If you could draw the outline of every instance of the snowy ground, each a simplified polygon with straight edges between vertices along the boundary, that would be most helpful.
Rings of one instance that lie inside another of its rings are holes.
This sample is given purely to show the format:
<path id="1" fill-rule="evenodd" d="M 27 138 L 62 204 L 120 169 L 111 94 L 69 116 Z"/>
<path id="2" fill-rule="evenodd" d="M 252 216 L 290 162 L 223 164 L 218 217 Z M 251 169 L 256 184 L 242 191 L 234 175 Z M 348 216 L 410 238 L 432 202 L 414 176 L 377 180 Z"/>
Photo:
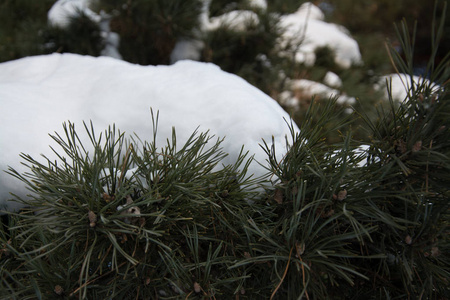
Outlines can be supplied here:
<path id="1" fill-rule="evenodd" d="M 284 119 L 289 120 L 287 113 L 271 98 L 239 77 L 222 71 L 216 65 L 183 60 L 171 66 L 141 66 L 106 57 L 96 58 L 71 54 L 51 54 L 53 55 L 31 57 L 0 64 L 0 96 L 3 116 L 0 120 L 0 138 L 2 149 L 0 160 L 0 169 L 4 170 L 10 166 L 21 172 L 27 170 L 20 163 L 19 154 L 23 152 L 37 158 L 43 153 L 52 157 L 48 146 L 52 142 L 47 133 L 62 132 L 62 123 L 70 119 L 83 133 L 82 121 L 93 121 L 97 132 L 103 131 L 112 124 L 129 135 L 136 133 L 142 140 L 152 140 L 152 125 L 150 108 L 160 113 L 158 128 L 158 144 L 162 146 L 171 135 L 172 125 L 176 128 L 179 144 L 186 140 L 198 126 L 201 132 L 208 131 L 218 137 L 226 137 L 222 148 L 231 155 L 223 163 L 233 163 L 243 145 L 261 164 L 265 162 L 266 156 L 259 145 L 263 139 L 269 143 L 274 135 L 280 159 L 285 145 L 285 135 L 289 134 L 289 129 Z M 4 204 L 11 191 L 23 197 L 26 192 L 22 183 L 2 172 L 0 176 L 0 204 Z M 253 163 L 250 172 L 261 176 L 265 171 L 259 164 Z"/>

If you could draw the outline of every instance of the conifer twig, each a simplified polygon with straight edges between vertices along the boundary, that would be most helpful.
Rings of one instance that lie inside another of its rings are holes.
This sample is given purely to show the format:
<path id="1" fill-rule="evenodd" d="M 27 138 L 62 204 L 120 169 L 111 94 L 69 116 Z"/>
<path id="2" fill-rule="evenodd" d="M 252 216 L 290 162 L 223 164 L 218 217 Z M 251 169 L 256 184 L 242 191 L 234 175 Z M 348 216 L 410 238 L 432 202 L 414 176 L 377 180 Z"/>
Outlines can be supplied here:
<path id="1" fill-rule="evenodd" d="M 294 248 L 293 246 L 290 251 L 288 260 L 287 265 L 285 269 L 284 273 L 279 283 L 275 289 L 272 293 L 270 300 L 272 300 L 274 296 L 280 287 L 283 282 L 289 268 L 290 263 L 291 259 L 291 255 Z"/>
<path id="2" fill-rule="evenodd" d="M 429 181 L 428 183 L 429 177 L 429 164 L 430 152 L 428 152 L 428 157 L 426 165 L 426 171 L 425 175 L 426 187 L 426 193 L 428 193 L 428 187 L 429 185 L 428 186 Z M 429 151 L 431 151 L 432 147 L 433 140 L 430 141 L 430 146 Z"/>
<path id="3" fill-rule="evenodd" d="M 76 293 L 82 288 L 103 277 L 104 277 L 109 274 L 115 271 L 115 269 L 113 269 L 91 280 L 86 282 L 73 291 L 69 296 L 70 297 L 71 297 Z M 127 261 L 123 261 L 118 267 L 119 268 L 124 265 Z"/>
<path id="4" fill-rule="evenodd" d="M 307 300 L 309 300 L 310 299 L 308 293 L 306 289 L 305 274 L 304 262 L 303 261 L 301 257 L 300 251 L 297 248 L 297 255 L 301 262 L 302 276 L 302 282 L 305 289 L 305 293 Z"/>
<path id="5" fill-rule="evenodd" d="M 130 144 L 125 155 L 125 159 L 124 160 L 121 171 L 121 175 L 119 179 L 119 186 L 121 186 L 123 179 L 125 175 L 125 169 L 129 159 L 130 153 L 131 152 L 133 151 L 133 144 Z"/>

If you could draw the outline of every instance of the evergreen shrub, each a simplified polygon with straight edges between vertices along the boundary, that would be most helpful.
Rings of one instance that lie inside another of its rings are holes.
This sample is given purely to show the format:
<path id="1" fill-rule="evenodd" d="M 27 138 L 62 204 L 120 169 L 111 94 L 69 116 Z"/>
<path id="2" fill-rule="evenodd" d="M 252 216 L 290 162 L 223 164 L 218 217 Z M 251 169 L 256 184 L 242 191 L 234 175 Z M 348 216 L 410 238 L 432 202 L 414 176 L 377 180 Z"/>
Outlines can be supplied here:
<path id="1" fill-rule="evenodd" d="M 53 136 L 61 148 L 54 151 L 61 157 L 59 164 L 49 161 L 41 163 L 26 155 L 22 156 L 30 171 L 24 175 L 10 170 L 11 175 L 21 178 L 34 194 L 28 198 L 19 200 L 31 207 L 17 213 L 8 212 L 9 222 L 0 231 L 1 299 L 76 299 L 450 299 L 450 237 L 449 222 L 450 142 L 449 55 L 437 65 L 431 58 L 427 68 L 428 80 L 416 85 L 409 82 L 408 97 L 402 104 L 395 104 L 391 98 L 389 109 L 380 109 L 377 121 L 363 115 L 370 140 L 366 145 L 352 138 L 352 131 L 340 131 L 352 121 L 335 115 L 335 101 L 312 104 L 300 126 L 300 132 L 293 132 L 286 140 L 288 151 L 280 161 L 270 140 L 261 144 L 267 154 L 268 178 L 253 178 L 246 173 L 249 160 L 243 151 L 235 164 L 216 168 L 226 154 L 220 150 L 221 140 L 215 140 L 206 133 L 195 132 L 184 145 L 177 145 L 176 134 L 161 149 L 151 141 L 128 140 L 113 127 L 101 135 L 96 135 L 92 126 L 84 126 L 92 145 L 82 145 L 73 124 L 64 126 L 64 134 Z M 399 30 L 405 59 L 392 49 L 390 54 L 399 72 L 413 75 L 412 44 L 406 25 Z M 432 59 L 436 55 L 437 42 L 443 35 L 443 22 L 434 31 Z M 326 143 L 324 137 L 332 134 L 340 138 L 338 142 Z"/>

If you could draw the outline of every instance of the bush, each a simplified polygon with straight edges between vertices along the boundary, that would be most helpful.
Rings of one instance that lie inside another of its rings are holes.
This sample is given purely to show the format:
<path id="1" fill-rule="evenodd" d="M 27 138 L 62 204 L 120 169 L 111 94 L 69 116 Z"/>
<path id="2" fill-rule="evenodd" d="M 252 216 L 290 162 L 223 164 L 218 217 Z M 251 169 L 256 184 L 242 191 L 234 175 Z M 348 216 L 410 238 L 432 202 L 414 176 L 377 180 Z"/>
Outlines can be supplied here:
<path id="1" fill-rule="evenodd" d="M 37 195 L 22 202 L 31 208 L 12 215 L 8 246 L 2 253 L 2 295 L 21 299 L 34 295 L 46 298 L 61 296 L 88 298 L 114 298 L 127 299 L 136 295 L 144 299 L 173 295 L 192 289 L 195 281 L 206 294 L 231 293 L 235 282 L 241 282 L 239 271 L 225 272 L 231 257 L 242 255 L 242 249 L 232 248 L 232 243 L 245 238 L 235 215 L 255 212 L 247 201 L 253 197 L 247 186 L 250 182 L 245 176 L 244 154 L 235 166 L 228 166 L 218 172 L 212 170 L 225 155 L 219 150 L 220 140 L 208 148 L 204 147 L 211 138 L 204 134 L 194 134 L 181 148 L 177 148 L 175 131 L 172 139 L 163 149 L 157 149 L 154 143 L 146 143 L 138 148 L 137 143 L 129 143 L 113 128 L 96 138 L 93 128 L 86 130 L 92 138 L 94 154 L 88 157 L 88 145 L 81 145 L 73 123 L 64 127 L 66 137 L 54 137 L 62 149 L 61 153 L 73 161 L 58 165 L 52 162 L 42 165 L 28 156 L 23 157 L 31 166 L 30 175 L 12 174 L 22 178 Z M 239 174 L 237 167 L 244 169 Z"/>
<path id="2" fill-rule="evenodd" d="M 392 98 L 388 110 L 380 110 L 377 122 L 363 115 L 369 138 L 368 146 L 352 138 L 352 131 L 341 131 L 350 121 L 338 117 L 335 102 L 312 103 L 298 132 L 293 132 L 287 140 L 288 151 L 280 162 L 269 140 L 262 143 L 269 162 L 268 178 L 250 178 L 246 173 L 248 161 L 243 152 L 235 165 L 215 168 L 226 154 L 220 151 L 220 140 L 213 142 L 207 133 L 194 133 L 185 145 L 176 145 L 176 133 L 161 150 L 152 142 L 140 143 L 139 139 L 127 140 L 113 127 L 100 136 L 95 136 L 93 127 L 85 126 L 92 142 L 90 156 L 87 145 L 81 145 L 73 123 L 64 127 L 65 136 L 54 136 L 61 148 L 57 153 L 68 158 L 57 164 L 49 161 L 44 165 L 25 155 L 21 156 L 31 169 L 27 174 L 9 173 L 22 179 L 35 194 L 28 199 L 18 199 L 31 207 L 18 213 L 8 213 L 10 222 L 0 233 L 2 267 L 0 293 L 2 299 L 52 298 L 187 299 L 191 298 L 244 299 L 421 299 L 448 299 L 450 271 L 449 207 L 450 187 L 449 56 L 439 64 L 434 64 L 437 42 L 444 35 L 442 21 L 434 34 L 433 51 L 427 69 L 430 79 L 412 87 L 405 103 L 394 104 Z M 400 35 L 406 60 L 392 49 L 390 54 L 400 72 L 413 75 L 412 48 L 406 25 L 402 25 Z M 337 143 L 326 143 L 324 138 L 330 134 L 340 138 Z M 264 185 L 265 192 L 254 191 L 254 185 Z"/>

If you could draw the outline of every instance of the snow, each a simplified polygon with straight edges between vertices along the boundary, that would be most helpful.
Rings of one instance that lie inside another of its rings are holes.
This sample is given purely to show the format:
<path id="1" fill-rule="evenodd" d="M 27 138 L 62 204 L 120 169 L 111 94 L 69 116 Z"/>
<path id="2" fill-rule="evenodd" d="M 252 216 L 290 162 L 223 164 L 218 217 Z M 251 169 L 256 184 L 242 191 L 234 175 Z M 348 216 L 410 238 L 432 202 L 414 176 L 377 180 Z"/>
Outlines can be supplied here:
<path id="1" fill-rule="evenodd" d="M 301 90 L 303 96 L 309 98 L 316 96 L 316 95 L 328 98 L 337 97 L 336 102 L 340 104 L 352 104 L 356 103 L 355 98 L 346 96 L 341 94 L 338 90 L 331 88 L 321 83 L 305 79 L 299 79 L 290 81 L 291 90 Z"/>
<path id="2" fill-rule="evenodd" d="M 190 60 L 199 61 L 201 58 L 201 53 L 204 47 L 204 43 L 200 40 L 192 39 L 182 38 L 177 41 L 170 57 L 171 65 L 181 60 Z"/>
<path id="3" fill-rule="evenodd" d="M 218 137 L 224 137 L 223 150 L 230 154 L 223 163 L 227 164 L 235 161 L 243 145 L 260 163 L 265 164 L 266 156 L 259 145 L 263 139 L 269 143 L 275 137 L 275 144 L 280 160 L 285 150 L 285 136 L 289 134 L 289 115 L 271 98 L 239 77 L 222 71 L 216 65 L 183 60 L 171 66 L 140 66 L 107 57 L 94 57 L 71 54 L 53 54 L 25 58 L 0 64 L 0 93 L 2 117 L 0 121 L 0 142 L 2 149 L 0 160 L 0 169 L 5 170 L 10 166 L 22 173 L 27 170 L 20 162 L 19 154 L 23 152 L 43 162 L 42 153 L 54 160 L 49 145 L 58 148 L 48 135 L 56 131 L 62 134 L 62 123 L 69 120 L 75 124 L 79 133 L 88 145 L 82 122 L 92 120 L 97 133 L 106 129 L 112 124 L 129 136 L 135 133 L 143 140 L 152 141 L 152 124 L 150 110 L 159 111 L 157 146 L 163 146 L 171 135 L 172 126 L 176 127 L 178 145 L 182 145 L 198 126 L 201 133 L 207 130 Z M 11 192 L 23 197 L 27 192 L 23 184 L 3 171 L 0 175 L 0 204 L 5 204 Z M 254 161 L 248 172 L 257 176 L 264 174 L 266 170 Z M 10 209 L 14 209 L 14 204 L 8 204 Z"/>
<path id="4" fill-rule="evenodd" d="M 118 59 L 122 59 L 122 55 L 119 52 L 120 40 L 120 36 L 117 32 L 112 32 L 110 28 L 110 23 L 112 16 L 108 14 L 101 10 L 100 14 L 101 20 L 99 26 L 101 30 L 101 34 L 104 40 L 105 46 L 101 53 L 102 56 L 107 56 L 112 57 Z"/>
<path id="5" fill-rule="evenodd" d="M 259 24 L 259 18 L 255 12 L 247 10 L 234 10 L 215 17 L 210 18 L 206 29 L 210 31 L 219 29 L 221 27 L 225 27 L 237 31 L 244 31 L 251 25 L 255 25 Z"/>
<path id="6" fill-rule="evenodd" d="M 289 56 L 293 55 L 296 62 L 304 64 L 308 66 L 314 66 L 316 59 L 315 50 L 320 47 L 328 47 L 335 52 L 335 62 L 341 67 L 347 69 L 353 65 L 362 64 L 362 59 L 358 44 L 349 34 L 347 30 L 343 27 L 335 24 L 325 22 L 325 16 L 321 9 L 308 1 L 300 6 L 296 13 L 280 16 L 280 26 L 285 30 L 277 42 L 277 47 L 282 55 Z M 215 17 L 209 17 L 209 8 L 211 0 L 203 0 L 203 4 L 202 13 L 200 17 L 200 32 L 197 32 L 198 40 L 180 40 L 177 44 L 172 55 L 171 61 L 174 62 L 184 59 L 190 59 L 199 60 L 204 45 L 200 42 L 202 34 L 214 31 L 222 27 L 237 31 L 245 31 L 251 24 L 255 25 L 259 24 L 259 17 L 255 12 L 248 10 L 234 10 Z M 263 0 L 250 1 L 250 4 L 263 10 L 267 8 L 267 3 Z"/>
<path id="7" fill-rule="evenodd" d="M 325 20 L 325 16 L 321 9 L 313 4 L 309 2 L 305 2 L 307 3 L 302 4 L 299 8 L 293 15 L 297 18 L 307 19 L 312 20 L 324 21 Z"/>
<path id="8" fill-rule="evenodd" d="M 255 9 L 259 9 L 263 11 L 266 11 L 267 9 L 267 1 L 265 0 L 249 0 L 249 3 L 251 7 Z"/>
<path id="9" fill-rule="evenodd" d="M 392 98 L 394 101 L 403 102 L 407 97 L 411 90 L 413 84 L 416 89 L 420 84 L 430 85 L 430 82 L 422 77 L 416 76 L 415 75 L 411 77 L 410 75 L 401 73 L 394 73 L 382 76 L 375 86 L 376 89 L 384 92 L 383 98 L 387 100 L 389 99 L 388 86 L 391 92 Z M 435 84 L 431 84 L 431 87 L 435 89 L 439 89 L 439 86 Z"/>
<path id="10" fill-rule="evenodd" d="M 81 13 L 83 13 L 87 16 L 93 21 L 97 23 L 101 22 L 101 16 L 92 11 L 89 7 L 92 1 L 93 0 L 57 0 L 51 8 L 48 13 L 48 20 L 51 25 L 63 28 L 67 28 L 70 23 L 71 19 Z"/>
<path id="11" fill-rule="evenodd" d="M 294 52 L 295 61 L 310 66 L 314 65 L 316 59 L 315 50 L 319 47 L 327 46 L 335 52 L 335 62 L 343 68 L 348 68 L 352 65 L 361 63 L 361 56 L 357 42 L 349 36 L 348 31 L 341 26 L 325 22 L 325 17 L 321 9 L 310 2 L 302 4 L 296 12 L 292 14 L 281 16 L 280 24 L 285 30 L 278 42 L 281 50 L 291 43 L 292 47 L 288 52 Z M 171 58 L 172 63 L 185 59 L 200 60 L 204 45 L 201 39 L 202 34 L 224 27 L 237 31 L 246 31 L 249 25 L 259 25 L 259 16 L 251 10 L 234 10 L 215 17 L 209 17 L 209 8 L 211 0 L 203 0 L 203 7 L 200 19 L 200 32 L 197 32 L 197 39 L 179 39 L 172 53 Z M 116 33 L 111 32 L 109 28 L 109 16 L 101 12 L 97 14 L 89 8 L 94 0 L 57 0 L 48 13 L 49 23 L 63 28 L 67 27 L 71 19 L 81 12 L 88 16 L 102 28 L 102 35 L 105 40 L 105 47 L 101 54 L 105 56 L 109 56 L 120 59 L 122 58 L 118 51 L 119 37 Z M 263 0 L 249 0 L 250 6 L 256 9 L 267 10 L 267 2 Z"/>
<path id="12" fill-rule="evenodd" d="M 338 75 L 332 72 L 327 72 L 323 80 L 323 83 L 305 79 L 287 79 L 287 89 L 281 92 L 278 96 L 278 100 L 280 104 L 291 109 L 297 110 L 300 109 L 301 102 L 306 99 L 308 100 L 316 96 L 327 99 L 336 98 L 336 103 L 343 105 L 352 105 L 356 103 L 356 99 L 353 97 L 349 97 L 337 89 L 342 86 L 342 82 Z M 349 108 L 344 110 L 348 113 L 353 112 L 353 109 Z"/>
<path id="13" fill-rule="evenodd" d="M 350 37 L 346 29 L 341 26 L 323 21 L 323 14 L 319 8 L 311 3 L 303 3 L 296 13 L 285 15 L 280 17 L 280 26 L 285 29 L 279 42 L 280 50 L 292 43 L 291 51 L 295 54 L 295 61 L 310 66 L 314 65 L 316 59 L 315 54 L 315 50 L 320 47 L 328 47 L 335 52 L 335 61 L 341 68 L 348 68 L 355 64 L 360 64 L 362 60 L 358 44 L 354 39 Z"/>
<path id="14" fill-rule="evenodd" d="M 323 80 L 323 82 L 327 85 L 331 87 L 338 88 L 342 87 L 342 81 L 338 75 L 330 71 L 328 71 L 325 76 Z"/>
<path id="15" fill-rule="evenodd" d="M 108 31 L 110 32 L 102 32 L 102 37 L 104 38 L 105 46 L 103 50 L 102 48 L 101 55 L 102 56 L 106 56 L 118 59 L 122 59 L 122 55 L 120 54 L 118 50 L 120 41 L 120 37 L 117 33 Z"/>
<path id="16" fill-rule="evenodd" d="M 220 28 L 226 28 L 231 30 L 243 32 L 250 26 L 259 24 L 259 17 L 255 12 L 248 10 L 234 10 L 215 17 L 209 17 L 210 6 L 211 0 L 203 0 L 202 11 L 201 15 L 199 16 L 200 28 L 194 30 L 193 35 L 196 38 L 180 38 L 172 51 L 170 60 L 172 64 L 178 61 L 188 59 L 198 61 L 201 59 L 201 55 L 205 45 L 201 37 L 209 32 L 217 31 Z M 250 5 L 254 8 L 264 10 L 267 6 L 264 0 L 256 0 L 250 1 Z"/>
<path id="17" fill-rule="evenodd" d="M 290 90 L 287 90 L 283 91 L 279 94 L 278 99 L 279 103 L 286 107 L 296 109 L 298 109 L 300 103 L 298 98 L 296 98 Z"/>
<path id="18" fill-rule="evenodd" d="M 203 4 L 202 11 L 200 18 L 200 27 L 203 32 L 214 31 L 222 27 L 225 27 L 237 31 L 245 31 L 249 25 L 255 24 L 253 25 L 259 24 L 259 19 L 258 15 L 254 12 L 249 10 L 234 10 L 215 17 L 209 17 L 209 9 L 211 0 L 203 0 Z"/>

